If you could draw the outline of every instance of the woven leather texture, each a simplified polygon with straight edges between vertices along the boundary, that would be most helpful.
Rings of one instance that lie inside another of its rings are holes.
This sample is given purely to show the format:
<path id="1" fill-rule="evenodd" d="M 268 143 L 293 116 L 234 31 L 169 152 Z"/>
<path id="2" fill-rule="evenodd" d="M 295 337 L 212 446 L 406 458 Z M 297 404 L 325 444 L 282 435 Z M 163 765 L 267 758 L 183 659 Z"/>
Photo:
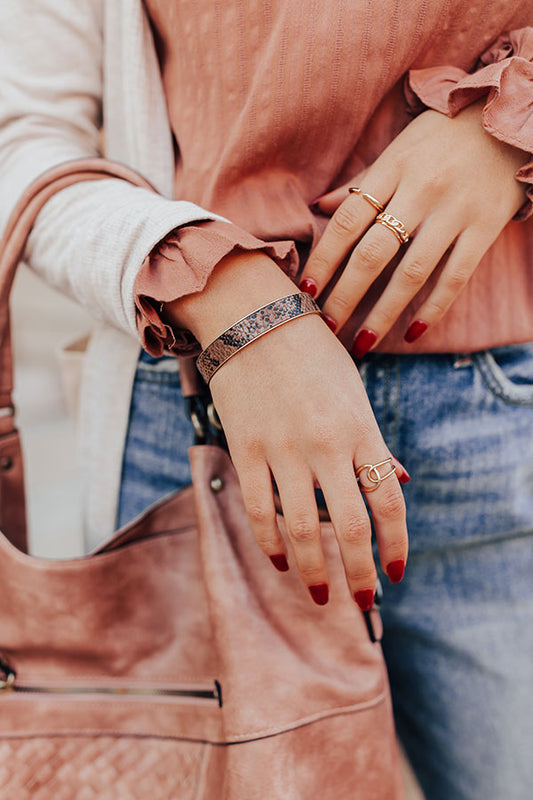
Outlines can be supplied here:
<path id="1" fill-rule="evenodd" d="M 0 740 L 0 797 L 4 800 L 194 800 L 205 744 L 168 740 L 101 736 L 97 737 L 60 737 Z"/>

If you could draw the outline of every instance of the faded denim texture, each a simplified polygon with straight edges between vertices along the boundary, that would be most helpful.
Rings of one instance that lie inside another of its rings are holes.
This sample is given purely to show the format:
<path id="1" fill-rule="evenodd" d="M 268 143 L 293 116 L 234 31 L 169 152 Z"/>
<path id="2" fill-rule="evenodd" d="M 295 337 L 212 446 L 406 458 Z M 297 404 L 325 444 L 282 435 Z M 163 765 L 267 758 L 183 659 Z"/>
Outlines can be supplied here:
<path id="1" fill-rule="evenodd" d="M 428 800 L 530 800 L 533 783 L 533 504 L 533 343 L 499 348 L 467 356 L 453 355 L 396 356 L 370 353 L 359 365 L 376 417 L 389 447 L 411 473 L 412 482 L 405 486 L 411 553 L 403 582 L 393 586 L 382 576 L 383 591 L 384 651 L 388 663 L 399 734 Z M 135 380 L 118 521 L 123 524 L 163 495 L 190 482 L 186 450 L 193 438 L 179 389 L 179 377 L 172 359 L 156 360 L 143 353 Z"/>

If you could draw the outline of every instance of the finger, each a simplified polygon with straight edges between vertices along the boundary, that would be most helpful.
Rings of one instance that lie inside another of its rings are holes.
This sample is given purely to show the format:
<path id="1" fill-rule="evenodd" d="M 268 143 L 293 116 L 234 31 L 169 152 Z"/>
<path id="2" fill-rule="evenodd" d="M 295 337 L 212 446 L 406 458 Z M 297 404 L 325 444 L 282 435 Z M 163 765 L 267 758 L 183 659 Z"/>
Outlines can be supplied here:
<path id="1" fill-rule="evenodd" d="M 323 290 L 355 243 L 374 220 L 377 213 L 376 209 L 359 194 L 352 193 L 348 195 L 333 215 L 317 245 L 309 257 L 301 277 L 300 288 L 316 297 Z M 393 181 L 388 175 L 381 183 L 366 190 L 383 203 L 387 203 L 395 188 Z"/>
<path id="2" fill-rule="evenodd" d="M 399 235 L 388 226 L 380 222 L 378 218 L 361 239 L 355 248 L 338 282 L 323 308 L 324 313 L 330 320 L 334 320 L 340 328 L 343 325 L 376 279 L 403 245 Z M 411 210 L 407 202 L 402 202 L 401 196 L 395 195 L 390 205 L 385 210 L 390 225 L 399 225 L 410 234 L 422 221 L 420 208 Z M 362 329 L 366 332 L 365 345 L 376 343 L 377 337 L 373 331 L 366 326 Z M 354 354 L 359 358 L 363 353 L 358 351 Z M 372 332 L 372 337 L 367 336 Z"/>
<path id="3" fill-rule="evenodd" d="M 318 605 L 325 605 L 329 598 L 329 588 L 328 577 L 320 540 L 321 535 L 319 519 L 313 485 L 313 477 L 304 465 L 284 465 L 277 470 L 272 464 L 272 469 L 278 489 L 288 538 L 292 548 L 299 573 L 313 600 Z"/>
<path id="4" fill-rule="evenodd" d="M 403 311 L 427 281 L 452 243 L 457 234 L 457 228 L 437 229 L 432 225 L 422 226 L 410 244 L 404 256 L 394 271 L 388 284 L 366 318 L 361 324 L 361 330 L 368 331 L 375 335 L 373 347 L 387 334 Z M 354 355 L 361 357 L 360 351 Z"/>
<path id="5" fill-rule="evenodd" d="M 270 559 L 275 567 L 280 571 L 285 571 L 289 569 L 286 553 L 286 549 L 277 524 L 271 474 L 265 462 L 261 467 L 253 468 L 248 467 L 242 471 L 243 478 L 239 477 L 245 509 L 255 538 L 260 548 Z"/>
<path id="6" fill-rule="evenodd" d="M 352 462 L 348 461 L 345 466 L 337 470 L 327 469 L 324 474 L 317 474 L 323 492 L 339 546 L 349 588 L 352 596 L 362 610 L 369 610 L 373 604 L 377 576 L 372 552 L 370 520 L 357 483 Z"/>
<path id="7" fill-rule="evenodd" d="M 372 516 L 381 565 L 384 571 L 394 583 L 402 579 L 408 552 L 408 539 L 405 504 L 396 471 L 390 473 L 393 466 L 392 460 L 387 463 L 379 463 L 390 459 L 389 454 L 379 457 L 368 458 L 368 450 L 361 448 L 363 455 L 358 457 L 355 465 L 376 464 L 378 473 L 364 470 L 360 473 L 360 485 L 365 494 Z M 373 483 L 377 475 L 384 478 L 380 484 Z"/>
<path id="8" fill-rule="evenodd" d="M 434 288 L 417 313 L 405 332 L 404 339 L 411 344 L 424 334 L 430 325 L 434 325 L 442 318 L 469 281 L 486 249 L 481 243 L 479 237 L 469 232 L 465 232 L 459 237 L 447 262 Z"/>
<path id="9" fill-rule="evenodd" d="M 322 311 L 329 319 L 334 321 L 338 331 L 350 317 L 354 309 L 379 275 L 401 247 L 396 237 L 380 225 L 376 224 L 371 226 L 355 248 L 334 289 L 323 306 Z"/>

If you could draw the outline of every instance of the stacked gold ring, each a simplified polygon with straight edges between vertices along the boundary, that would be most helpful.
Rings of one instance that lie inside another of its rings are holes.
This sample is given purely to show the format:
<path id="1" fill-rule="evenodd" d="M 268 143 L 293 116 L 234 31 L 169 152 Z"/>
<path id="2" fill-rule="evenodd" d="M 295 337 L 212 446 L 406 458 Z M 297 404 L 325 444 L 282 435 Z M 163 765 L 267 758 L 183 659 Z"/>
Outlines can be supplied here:
<path id="1" fill-rule="evenodd" d="M 405 244 L 410 240 L 410 235 L 401 221 L 391 214 L 383 212 L 376 217 L 375 222 L 383 225 L 391 231 L 393 232 L 401 244 Z"/>

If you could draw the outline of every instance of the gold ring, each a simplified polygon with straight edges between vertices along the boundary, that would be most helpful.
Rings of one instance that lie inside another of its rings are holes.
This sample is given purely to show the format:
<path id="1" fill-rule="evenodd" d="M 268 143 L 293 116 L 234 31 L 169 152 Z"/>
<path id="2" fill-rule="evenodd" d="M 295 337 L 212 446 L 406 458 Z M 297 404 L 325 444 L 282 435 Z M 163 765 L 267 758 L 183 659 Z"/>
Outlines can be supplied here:
<path id="1" fill-rule="evenodd" d="M 359 485 L 360 490 L 364 493 L 369 493 L 377 490 L 383 481 L 395 473 L 396 467 L 392 462 L 392 457 L 388 458 L 375 464 L 365 464 L 356 469 L 355 475 Z M 379 467 L 390 463 L 391 467 L 390 470 L 385 475 L 381 475 L 377 467 Z M 360 477 L 360 473 L 366 469 L 366 478 L 372 486 L 363 486 Z"/>
<path id="2" fill-rule="evenodd" d="M 378 200 L 371 195 L 362 191 L 361 187 L 349 187 L 349 193 L 360 194 L 363 199 L 364 199 L 371 205 L 379 212 L 384 212 L 384 205 Z"/>
<path id="3" fill-rule="evenodd" d="M 376 217 L 375 222 L 383 225 L 393 232 L 400 242 L 401 244 L 405 244 L 410 240 L 410 236 L 402 222 L 391 214 L 383 212 Z"/>

